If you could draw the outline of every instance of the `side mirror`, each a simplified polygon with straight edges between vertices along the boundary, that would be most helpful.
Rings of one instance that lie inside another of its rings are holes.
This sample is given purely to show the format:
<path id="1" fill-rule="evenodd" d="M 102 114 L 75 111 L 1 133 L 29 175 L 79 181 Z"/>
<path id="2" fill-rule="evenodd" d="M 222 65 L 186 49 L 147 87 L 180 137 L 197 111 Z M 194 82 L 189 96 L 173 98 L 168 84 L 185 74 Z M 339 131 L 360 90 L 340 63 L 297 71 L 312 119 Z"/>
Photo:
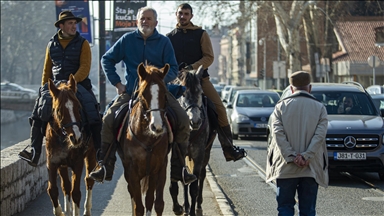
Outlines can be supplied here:
<path id="1" fill-rule="evenodd" d="M 380 109 L 380 113 L 383 118 L 384 118 L 384 109 Z"/>

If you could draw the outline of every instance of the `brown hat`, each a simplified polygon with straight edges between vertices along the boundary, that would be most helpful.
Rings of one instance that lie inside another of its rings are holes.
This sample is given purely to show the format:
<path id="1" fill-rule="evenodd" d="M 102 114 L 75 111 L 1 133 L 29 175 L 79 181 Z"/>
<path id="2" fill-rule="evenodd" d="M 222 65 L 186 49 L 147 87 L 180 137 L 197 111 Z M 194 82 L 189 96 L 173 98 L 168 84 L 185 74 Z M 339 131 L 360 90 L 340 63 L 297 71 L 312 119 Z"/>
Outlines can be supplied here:
<path id="1" fill-rule="evenodd" d="M 309 85 L 311 81 L 311 76 L 308 72 L 304 71 L 299 71 L 292 73 L 289 79 L 290 84 L 293 86 L 297 87 L 301 87 Z"/>
<path id="2" fill-rule="evenodd" d="M 70 11 L 63 11 L 59 14 L 58 19 L 54 24 L 57 28 L 59 28 L 59 24 L 65 21 L 66 20 L 75 19 L 77 22 L 78 23 L 82 21 L 82 18 L 74 16 L 72 12 Z"/>

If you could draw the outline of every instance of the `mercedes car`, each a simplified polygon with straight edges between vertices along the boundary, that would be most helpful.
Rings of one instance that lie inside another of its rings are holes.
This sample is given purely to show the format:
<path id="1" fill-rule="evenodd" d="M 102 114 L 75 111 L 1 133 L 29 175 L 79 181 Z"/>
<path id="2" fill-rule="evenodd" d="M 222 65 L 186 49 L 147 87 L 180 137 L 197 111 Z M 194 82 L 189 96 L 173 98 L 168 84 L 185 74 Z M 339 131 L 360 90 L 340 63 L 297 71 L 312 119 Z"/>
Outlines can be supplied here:
<path id="1" fill-rule="evenodd" d="M 377 172 L 381 180 L 384 182 L 384 109 L 377 109 L 371 97 L 364 87 L 358 83 L 354 82 L 346 82 L 344 83 L 313 83 L 311 94 L 325 106 L 328 114 L 328 128 L 326 138 L 326 143 L 328 152 L 329 166 L 329 170 L 352 172 Z M 288 86 L 284 91 L 281 97 L 283 99 L 292 94 Z M 269 121 L 267 129 L 268 143 L 270 142 L 271 128 L 272 121 Z M 347 99 L 351 101 L 352 107 L 346 108 L 344 102 Z"/>

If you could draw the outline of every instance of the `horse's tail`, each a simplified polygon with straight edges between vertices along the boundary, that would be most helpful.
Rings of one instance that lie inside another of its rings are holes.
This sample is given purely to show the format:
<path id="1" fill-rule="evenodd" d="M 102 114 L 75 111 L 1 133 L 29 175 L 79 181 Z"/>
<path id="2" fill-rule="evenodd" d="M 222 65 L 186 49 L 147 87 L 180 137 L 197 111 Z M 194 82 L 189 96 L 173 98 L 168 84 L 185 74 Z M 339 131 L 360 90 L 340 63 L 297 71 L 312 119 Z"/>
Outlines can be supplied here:
<path id="1" fill-rule="evenodd" d="M 149 184 L 149 177 L 148 175 L 146 176 L 142 179 L 141 180 L 141 190 L 142 194 L 145 194 L 147 192 Z"/>

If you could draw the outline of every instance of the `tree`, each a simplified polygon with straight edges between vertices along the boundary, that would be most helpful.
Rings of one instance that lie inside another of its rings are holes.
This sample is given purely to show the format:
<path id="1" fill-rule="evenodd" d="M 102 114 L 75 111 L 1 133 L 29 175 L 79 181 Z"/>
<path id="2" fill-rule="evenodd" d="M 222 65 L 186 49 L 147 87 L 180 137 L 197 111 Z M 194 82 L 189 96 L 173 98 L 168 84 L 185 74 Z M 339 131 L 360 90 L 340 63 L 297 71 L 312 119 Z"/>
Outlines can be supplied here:
<path id="1" fill-rule="evenodd" d="M 54 2 L 50 1 L 1 1 L 1 80 L 26 84 L 40 84 L 46 47 L 49 40 L 52 37 L 56 30 L 53 24 L 55 20 Z"/>

